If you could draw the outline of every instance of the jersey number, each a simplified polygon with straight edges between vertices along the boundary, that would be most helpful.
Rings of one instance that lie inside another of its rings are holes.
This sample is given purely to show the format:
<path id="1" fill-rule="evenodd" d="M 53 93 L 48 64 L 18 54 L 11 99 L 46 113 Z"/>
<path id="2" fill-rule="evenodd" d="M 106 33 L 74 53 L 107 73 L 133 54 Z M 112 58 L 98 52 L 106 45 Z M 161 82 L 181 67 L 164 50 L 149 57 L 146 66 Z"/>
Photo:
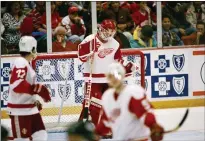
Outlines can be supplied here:
<path id="1" fill-rule="evenodd" d="M 19 69 L 15 72 L 17 73 L 17 78 L 23 79 L 25 75 L 25 70 Z"/>

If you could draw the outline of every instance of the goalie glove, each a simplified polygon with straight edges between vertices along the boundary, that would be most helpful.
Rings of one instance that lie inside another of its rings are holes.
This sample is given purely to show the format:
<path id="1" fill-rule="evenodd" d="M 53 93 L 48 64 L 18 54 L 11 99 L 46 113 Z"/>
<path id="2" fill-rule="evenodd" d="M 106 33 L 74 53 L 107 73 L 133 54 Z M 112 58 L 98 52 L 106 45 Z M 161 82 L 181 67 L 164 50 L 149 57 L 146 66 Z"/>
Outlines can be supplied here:
<path id="1" fill-rule="evenodd" d="M 32 85 L 32 87 L 33 93 L 38 94 L 44 101 L 45 102 L 50 102 L 51 100 L 50 94 L 48 90 L 44 85 L 39 84 L 36 84 Z"/>
<path id="2" fill-rule="evenodd" d="M 130 62 L 126 64 L 128 65 L 125 66 L 126 73 L 126 77 L 127 76 L 133 75 L 131 74 L 139 69 L 136 65 L 131 62 Z"/>
<path id="3" fill-rule="evenodd" d="M 151 129 L 151 137 L 152 141 L 161 141 L 163 139 L 163 135 L 164 131 L 163 126 L 162 128 L 159 124 L 155 123 L 151 126 L 150 131 Z"/>

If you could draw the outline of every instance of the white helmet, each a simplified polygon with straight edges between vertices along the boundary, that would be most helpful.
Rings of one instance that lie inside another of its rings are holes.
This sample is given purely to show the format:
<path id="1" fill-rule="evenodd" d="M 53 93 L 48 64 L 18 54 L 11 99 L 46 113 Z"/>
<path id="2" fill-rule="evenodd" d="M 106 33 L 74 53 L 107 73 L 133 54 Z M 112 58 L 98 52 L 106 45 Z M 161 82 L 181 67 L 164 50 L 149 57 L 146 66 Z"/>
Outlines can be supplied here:
<path id="1" fill-rule="evenodd" d="M 125 77 L 125 73 L 126 73 L 125 69 L 121 63 L 117 62 L 113 63 L 109 65 L 107 75 L 112 74 L 110 75 L 114 75 L 115 78 L 119 80 L 121 80 Z"/>
<path id="2" fill-rule="evenodd" d="M 35 52 L 36 52 L 37 42 L 35 38 L 31 36 L 22 36 L 19 42 L 19 46 L 20 52 L 29 52 L 33 53 L 32 50 L 34 48 L 35 48 Z"/>

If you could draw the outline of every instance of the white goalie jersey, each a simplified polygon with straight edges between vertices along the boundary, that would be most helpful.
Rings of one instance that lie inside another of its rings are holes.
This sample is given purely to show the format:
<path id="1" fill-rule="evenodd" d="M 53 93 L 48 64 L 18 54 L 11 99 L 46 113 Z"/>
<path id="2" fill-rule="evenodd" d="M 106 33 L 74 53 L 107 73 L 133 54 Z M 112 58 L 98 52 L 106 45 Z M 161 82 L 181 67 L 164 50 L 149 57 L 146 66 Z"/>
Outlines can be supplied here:
<path id="1" fill-rule="evenodd" d="M 93 35 L 90 35 L 79 45 L 78 50 L 78 55 L 79 59 L 83 62 L 83 74 L 86 82 L 88 82 L 89 74 L 90 76 L 90 71 L 91 67 L 89 62 L 89 58 L 92 54 L 94 51 L 94 55 L 92 67 L 92 83 L 107 83 L 107 81 L 104 74 L 107 72 L 107 65 L 116 61 L 117 59 L 117 61 L 121 60 L 121 54 L 119 46 L 119 43 L 113 38 L 104 43 L 100 41 L 96 35 L 92 34 Z"/>

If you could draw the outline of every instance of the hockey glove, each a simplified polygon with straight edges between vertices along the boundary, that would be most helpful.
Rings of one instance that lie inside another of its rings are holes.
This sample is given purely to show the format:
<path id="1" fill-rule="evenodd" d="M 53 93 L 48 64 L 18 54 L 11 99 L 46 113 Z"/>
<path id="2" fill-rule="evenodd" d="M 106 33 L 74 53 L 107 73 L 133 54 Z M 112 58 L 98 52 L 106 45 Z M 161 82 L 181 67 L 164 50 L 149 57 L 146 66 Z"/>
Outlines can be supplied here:
<path id="1" fill-rule="evenodd" d="M 155 125 L 154 123 L 150 129 L 151 131 L 151 137 L 152 141 L 161 141 L 163 138 L 164 129 L 158 124 L 156 122 Z"/>
<path id="2" fill-rule="evenodd" d="M 34 84 L 33 86 L 32 84 L 33 93 L 34 93 L 38 94 L 42 99 L 43 97 L 44 102 L 50 102 L 51 100 L 51 98 L 48 90 L 44 85 L 38 84 Z"/>
<path id="3" fill-rule="evenodd" d="M 37 107 L 40 112 L 42 109 L 42 105 L 37 99 L 34 103 Z"/>

